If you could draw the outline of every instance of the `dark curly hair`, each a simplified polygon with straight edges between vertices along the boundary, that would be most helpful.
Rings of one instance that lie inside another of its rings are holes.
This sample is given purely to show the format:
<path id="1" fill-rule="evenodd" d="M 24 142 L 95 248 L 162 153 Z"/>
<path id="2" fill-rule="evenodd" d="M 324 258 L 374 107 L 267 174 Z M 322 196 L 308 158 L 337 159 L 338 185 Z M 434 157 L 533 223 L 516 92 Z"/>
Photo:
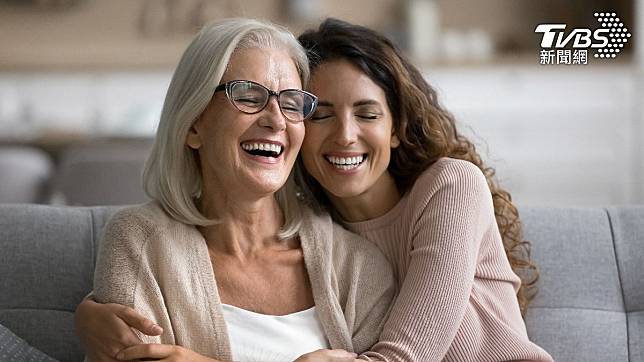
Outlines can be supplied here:
<path id="1" fill-rule="evenodd" d="M 485 165 L 472 142 L 458 132 L 454 117 L 439 104 L 437 93 L 425 80 L 419 71 L 402 54 L 392 42 L 382 35 L 370 29 L 335 19 L 330 18 L 322 22 L 318 29 L 305 31 L 298 39 L 308 52 L 312 74 L 320 64 L 335 60 L 346 60 L 362 71 L 384 90 L 388 106 L 392 112 L 394 132 L 400 140 L 400 145 L 393 149 L 388 169 L 402 194 L 408 191 L 423 172 L 441 157 L 449 157 L 468 161 L 476 165 L 484 173 L 492 195 L 496 220 L 500 231 L 507 256 L 513 269 L 523 281 L 517 295 L 522 314 L 525 315 L 528 303 L 536 293 L 536 282 L 539 275 L 536 265 L 530 258 L 530 243 L 522 238 L 522 228 L 517 209 L 513 204 L 510 194 L 499 186 L 494 178 L 495 170 Z M 318 182 L 305 172 L 300 159 L 298 165 L 307 185 L 321 204 L 329 206 L 329 201 Z"/>

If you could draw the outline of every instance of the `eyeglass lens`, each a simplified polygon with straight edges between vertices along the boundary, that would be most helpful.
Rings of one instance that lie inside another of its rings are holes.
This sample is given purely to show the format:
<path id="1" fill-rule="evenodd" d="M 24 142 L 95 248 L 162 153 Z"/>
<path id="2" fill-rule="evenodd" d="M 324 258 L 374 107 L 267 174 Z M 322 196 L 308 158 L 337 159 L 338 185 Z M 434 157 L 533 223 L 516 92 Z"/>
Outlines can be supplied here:
<path id="1" fill-rule="evenodd" d="M 240 111 L 248 113 L 255 113 L 260 111 L 267 105 L 270 95 L 269 90 L 262 86 L 251 82 L 237 82 L 231 85 L 229 92 L 231 99 L 235 105 Z M 312 113 L 315 101 L 313 97 L 301 91 L 295 90 L 286 90 L 279 93 L 278 102 L 283 115 L 290 120 L 295 121 L 301 121 L 307 117 Z"/>

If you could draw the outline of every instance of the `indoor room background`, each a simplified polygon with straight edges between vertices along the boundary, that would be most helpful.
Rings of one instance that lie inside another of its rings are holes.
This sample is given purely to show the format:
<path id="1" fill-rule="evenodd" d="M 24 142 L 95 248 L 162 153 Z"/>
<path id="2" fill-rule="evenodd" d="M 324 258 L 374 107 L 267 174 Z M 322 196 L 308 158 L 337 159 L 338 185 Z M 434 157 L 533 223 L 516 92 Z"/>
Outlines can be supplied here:
<path id="1" fill-rule="evenodd" d="M 330 16 L 372 27 L 389 35 L 419 67 L 429 82 L 436 87 L 445 107 L 456 116 L 460 130 L 473 138 L 488 163 L 519 205 L 576 206 L 644 204 L 644 0 L 592 1 L 467 0 L 463 1 L 431 0 L 247 0 L 41 0 L 23 1 L 0 0 L 0 202 L 25 202 L 82 205 L 130 204 L 145 200 L 140 184 L 141 168 L 150 146 L 172 72 L 187 43 L 202 25 L 211 20 L 239 16 L 263 18 L 285 25 L 297 34 Z M 534 32 L 538 24 L 566 24 L 566 35 L 576 28 L 597 29 L 600 12 L 619 19 L 625 34 L 618 52 L 609 52 L 606 58 L 593 57 L 597 50 L 589 48 L 586 59 L 543 58 L 542 34 Z"/>

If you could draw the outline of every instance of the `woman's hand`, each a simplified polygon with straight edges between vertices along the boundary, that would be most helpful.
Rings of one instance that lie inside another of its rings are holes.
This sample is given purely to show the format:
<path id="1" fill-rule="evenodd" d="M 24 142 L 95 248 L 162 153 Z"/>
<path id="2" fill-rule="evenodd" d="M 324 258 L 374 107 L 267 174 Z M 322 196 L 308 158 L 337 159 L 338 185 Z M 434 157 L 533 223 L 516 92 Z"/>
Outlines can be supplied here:
<path id="1" fill-rule="evenodd" d="M 131 328 L 135 328 L 147 335 L 154 336 L 162 334 L 163 330 L 153 322 L 139 314 L 131 308 L 117 304 L 101 304 L 89 299 L 84 299 L 77 308 L 74 316 L 75 332 L 82 344 L 90 361 L 115 361 L 116 354 L 126 348 L 141 343 L 141 341 Z"/>
<path id="2" fill-rule="evenodd" d="M 357 354 L 349 352 L 345 350 L 341 349 L 322 349 L 302 355 L 293 362 L 342 362 L 353 361 L 357 356 Z"/>
<path id="3" fill-rule="evenodd" d="M 165 361 L 169 362 L 173 361 L 210 362 L 219 362 L 219 361 L 199 354 L 189 349 L 177 345 L 157 344 L 139 344 L 126 348 L 117 354 L 117 359 L 122 361 L 139 360 L 144 360 Z"/>

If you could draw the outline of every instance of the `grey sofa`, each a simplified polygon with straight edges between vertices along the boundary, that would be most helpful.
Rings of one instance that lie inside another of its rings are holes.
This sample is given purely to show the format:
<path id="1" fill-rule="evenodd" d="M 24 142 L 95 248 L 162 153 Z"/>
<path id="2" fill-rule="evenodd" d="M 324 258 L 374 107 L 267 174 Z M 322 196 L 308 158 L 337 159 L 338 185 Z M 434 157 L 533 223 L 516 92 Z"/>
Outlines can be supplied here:
<path id="1" fill-rule="evenodd" d="M 533 242 L 533 255 L 541 269 L 540 290 L 527 315 L 528 331 L 532 339 L 547 350 L 559 361 L 644 361 L 644 207 L 620 207 L 607 209 L 555 208 L 524 208 L 520 210 L 527 238 Z M 0 323 L 35 347 L 62 361 L 77 361 L 82 359 L 82 352 L 73 333 L 73 312 L 77 304 L 91 289 L 96 247 L 105 223 L 116 207 L 68 208 L 28 205 L 0 205 Z"/>

